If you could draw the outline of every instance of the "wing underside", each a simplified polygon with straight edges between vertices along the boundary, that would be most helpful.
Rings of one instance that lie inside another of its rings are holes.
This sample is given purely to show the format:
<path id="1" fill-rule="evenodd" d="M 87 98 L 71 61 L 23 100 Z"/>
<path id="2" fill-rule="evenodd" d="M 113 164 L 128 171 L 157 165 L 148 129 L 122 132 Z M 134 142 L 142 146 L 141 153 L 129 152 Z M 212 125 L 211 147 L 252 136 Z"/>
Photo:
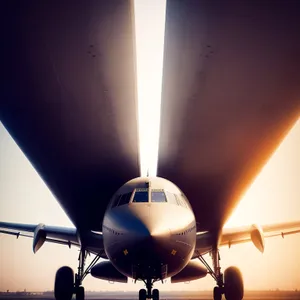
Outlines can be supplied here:
<path id="1" fill-rule="evenodd" d="M 201 231 L 221 229 L 243 193 L 261 169 L 277 146 L 300 115 L 300 74 L 299 3 L 295 1 L 284 2 L 280 1 L 265 2 L 223 1 L 179 1 L 173 0 L 167 2 L 161 119 L 161 128 L 159 148 L 158 176 L 167 178 L 179 186 L 191 202 Z"/>
<path id="2" fill-rule="evenodd" d="M 239 244 L 252 242 L 259 251 L 263 252 L 265 247 L 265 239 L 275 237 L 281 236 L 283 238 L 289 235 L 300 233 L 300 221 L 294 221 L 292 222 L 278 223 L 260 226 L 255 224 L 247 226 L 238 227 L 232 228 L 224 228 L 221 233 L 219 243 L 219 247 L 231 247 Z M 213 236 L 214 235 L 207 231 L 208 232 L 201 232 L 197 233 L 196 242 L 195 252 L 193 258 L 203 255 L 211 251 L 214 241 Z"/>
<path id="3" fill-rule="evenodd" d="M 47 226 L 43 224 L 39 224 L 35 225 L 31 224 L 24 224 L 16 223 L 0 222 L 0 233 L 15 236 L 18 238 L 21 237 L 31 238 L 34 239 L 38 230 L 43 233 L 43 237 L 42 235 L 43 242 L 47 242 L 69 246 L 71 249 L 71 246 L 80 246 L 80 243 L 78 237 L 76 228 L 67 228 L 63 227 Z"/>
<path id="4" fill-rule="evenodd" d="M 281 223 L 259 226 L 255 225 L 239 227 L 240 228 L 227 228 L 223 229 L 220 242 L 220 246 L 226 246 L 230 247 L 233 245 L 248 242 L 254 242 L 258 235 L 255 233 L 261 233 L 263 238 L 267 238 L 279 236 L 283 238 L 288 235 L 300 233 L 300 221 L 294 221 L 292 222 Z"/>
<path id="5" fill-rule="evenodd" d="M 3 58 L 2 72 L 5 78 L 1 83 L 1 91 L 0 120 L 12 136 L 43 179 L 77 228 L 101 231 L 102 219 L 109 200 L 115 191 L 127 181 L 139 175 L 136 99 L 133 21 L 130 1 L 90 1 L 86 2 L 78 1 L 69 2 L 31 1 L 24 3 L 17 1 L 8 1 L 1 9 L 5 26 L 3 30 Z"/>
<path id="6" fill-rule="evenodd" d="M 97 255 L 103 258 L 107 258 L 104 248 L 103 242 L 102 233 L 95 233 L 88 231 L 81 234 L 80 238 L 78 232 L 76 228 L 71 228 L 55 226 L 51 226 L 43 224 L 25 224 L 5 222 L 0 222 L 0 234 L 4 234 L 14 236 L 17 238 L 22 237 L 29 238 L 33 239 L 33 251 L 36 252 L 41 248 L 44 243 L 52 243 L 67 246 L 70 248 L 74 246 L 79 248 L 81 245 L 81 241 L 80 239 L 84 239 L 86 250 L 90 253 Z"/>
<path id="7" fill-rule="evenodd" d="M 181 1 L 171 0 L 167 5 L 160 141 L 158 175 L 169 179 L 179 186 L 190 200 L 201 230 L 220 229 L 244 191 L 299 116 L 300 108 L 300 49 L 298 12 L 300 5 L 296 2 L 272 1 L 272 10 L 268 3 L 228 1 Z M 3 33 L 3 72 L 5 79 L 1 85 L 2 99 L 0 109 L 0 119 L 54 194 L 77 228 L 100 231 L 105 208 L 114 191 L 126 181 L 139 175 L 133 23 L 131 1 L 110 1 L 72 2 L 72 10 L 65 2 L 35 1 L 24 4 L 10 0 L 2 9 L 5 26 Z"/>

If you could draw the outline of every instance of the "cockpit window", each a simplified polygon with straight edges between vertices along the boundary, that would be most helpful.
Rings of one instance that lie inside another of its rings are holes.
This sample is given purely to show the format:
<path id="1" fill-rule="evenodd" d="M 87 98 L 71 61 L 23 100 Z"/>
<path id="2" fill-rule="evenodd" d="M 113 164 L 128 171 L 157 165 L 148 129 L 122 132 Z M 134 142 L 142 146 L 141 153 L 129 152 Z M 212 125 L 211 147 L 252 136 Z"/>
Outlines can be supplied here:
<path id="1" fill-rule="evenodd" d="M 136 189 L 133 200 L 133 202 L 148 202 L 148 189 Z"/>
<path id="2" fill-rule="evenodd" d="M 182 193 L 182 197 L 184 200 L 185 204 L 187 208 L 191 208 L 190 204 L 186 196 Z"/>
<path id="3" fill-rule="evenodd" d="M 167 198 L 169 203 L 173 204 L 187 208 L 189 207 L 189 205 L 187 200 L 184 194 L 180 195 L 171 193 L 172 192 L 166 191 Z"/>
<path id="4" fill-rule="evenodd" d="M 173 204 L 178 205 L 176 199 L 175 194 L 174 194 L 170 192 L 166 191 L 167 198 L 169 203 Z"/>
<path id="5" fill-rule="evenodd" d="M 128 204 L 130 201 L 132 193 L 125 193 L 127 194 L 123 194 L 120 199 L 118 205 L 119 206 L 126 204 Z"/>
<path id="6" fill-rule="evenodd" d="M 112 204 L 111 208 L 122 205 L 127 204 L 130 202 L 131 197 L 132 193 L 131 192 L 129 193 L 118 195 L 116 195 L 112 203 Z"/>
<path id="7" fill-rule="evenodd" d="M 166 196 L 163 190 L 152 190 L 151 193 L 151 202 L 167 202 Z"/>
<path id="8" fill-rule="evenodd" d="M 178 205 L 183 207 L 187 207 L 187 206 L 184 200 L 181 196 L 182 195 L 175 195 L 176 197 L 176 199 L 178 203 Z"/>
<path id="9" fill-rule="evenodd" d="M 120 198 L 122 195 L 116 195 L 113 200 L 112 203 L 111 208 L 113 208 L 117 206 L 119 202 Z"/>

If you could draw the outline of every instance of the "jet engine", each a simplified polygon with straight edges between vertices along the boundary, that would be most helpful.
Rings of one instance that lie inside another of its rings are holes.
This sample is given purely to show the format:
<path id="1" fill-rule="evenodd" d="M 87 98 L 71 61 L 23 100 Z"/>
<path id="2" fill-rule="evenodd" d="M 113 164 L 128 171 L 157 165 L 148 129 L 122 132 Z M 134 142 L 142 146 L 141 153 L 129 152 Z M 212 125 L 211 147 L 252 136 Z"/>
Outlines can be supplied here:
<path id="1" fill-rule="evenodd" d="M 250 232 L 251 238 L 251 239 L 253 243 L 258 250 L 263 253 L 264 252 L 265 244 L 264 235 L 262 230 L 261 227 L 255 224 L 251 226 L 251 234 Z"/>
<path id="2" fill-rule="evenodd" d="M 175 283 L 184 282 L 195 280 L 205 277 L 207 274 L 207 270 L 200 261 L 196 260 L 193 260 L 188 263 L 186 267 L 177 274 L 171 277 L 171 283 Z"/>
<path id="3" fill-rule="evenodd" d="M 110 281 L 123 283 L 127 283 L 128 278 L 122 274 L 114 267 L 110 261 L 104 261 L 95 265 L 91 270 L 91 275 L 99 279 Z"/>

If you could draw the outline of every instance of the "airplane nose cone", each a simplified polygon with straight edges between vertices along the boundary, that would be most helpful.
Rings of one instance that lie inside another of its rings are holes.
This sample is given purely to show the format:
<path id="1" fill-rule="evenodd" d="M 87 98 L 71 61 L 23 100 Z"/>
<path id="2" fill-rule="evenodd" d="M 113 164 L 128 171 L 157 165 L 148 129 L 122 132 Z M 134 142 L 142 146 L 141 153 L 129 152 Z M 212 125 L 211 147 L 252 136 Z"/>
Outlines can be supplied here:
<path id="1" fill-rule="evenodd" d="M 130 213 L 126 217 L 123 229 L 126 229 L 126 234 L 128 245 L 133 247 L 138 243 L 140 250 L 145 252 L 145 248 L 154 250 L 158 245 L 158 243 L 161 248 L 170 236 L 170 231 L 166 223 L 151 207 L 143 208 L 136 207 L 136 208 L 130 210 Z"/>

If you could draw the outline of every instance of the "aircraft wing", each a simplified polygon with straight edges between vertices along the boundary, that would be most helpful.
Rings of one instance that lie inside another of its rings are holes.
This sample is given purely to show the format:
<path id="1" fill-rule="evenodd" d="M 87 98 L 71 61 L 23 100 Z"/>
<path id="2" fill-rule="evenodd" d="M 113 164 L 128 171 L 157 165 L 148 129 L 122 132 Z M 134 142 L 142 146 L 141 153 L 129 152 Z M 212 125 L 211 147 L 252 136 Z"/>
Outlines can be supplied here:
<path id="1" fill-rule="evenodd" d="M 295 234 L 296 233 L 300 233 L 300 221 L 295 221 L 293 222 L 279 223 L 275 224 L 259 226 L 258 225 L 254 225 L 236 228 L 227 228 L 223 229 L 221 237 L 220 246 L 226 246 L 231 247 L 231 245 L 243 243 L 252 241 L 260 251 L 263 251 L 264 245 L 264 238 L 266 238 L 278 236 L 282 236 L 283 239 L 285 235 Z"/>
<path id="2" fill-rule="evenodd" d="M 289 222 L 272 224 L 260 226 L 255 224 L 252 225 L 233 228 L 224 228 L 220 236 L 219 247 L 229 246 L 229 248 L 233 245 L 235 245 L 243 243 L 252 242 L 259 251 L 263 252 L 265 245 L 265 238 L 280 236 L 284 239 L 284 236 L 293 234 L 300 233 L 300 221 L 292 221 L 294 222 Z M 198 232 L 197 235 L 195 252 L 193 258 L 197 258 L 200 254 L 203 255 L 210 252 L 213 242 L 213 235 L 209 232 Z"/>
<path id="3" fill-rule="evenodd" d="M 6 42 L 3 51 L 1 69 L 4 79 L 1 84 L 0 120 L 47 185 L 77 229 L 101 231 L 104 213 L 110 199 L 116 190 L 127 181 L 139 175 L 137 125 L 136 86 L 133 19 L 130 1 L 111 0 L 113 1 L 73 1 L 70 9 L 70 2 L 62 1 L 30 1 L 22 3 L 18 1 L 8 1 L 1 7 L 2 19 L 5 24 L 1 33 Z"/>
<path id="4" fill-rule="evenodd" d="M 69 228 L 65 227 L 51 226 L 43 224 L 25 224 L 4 222 L 0 222 L 0 233 L 10 235 L 16 236 L 17 238 L 22 237 L 33 238 L 33 251 L 37 252 L 45 242 L 53 243 L 63 245 L 67 245 L 70 249 L 72 245 L 73 246 L 80 247 L 81 242 L 79 239 L 78 233 L 76 228 Z M 86 250 L 94 254 L 99 255 L 103 258 L 107 258 L 107 257 L 104 251 L 102 233 L 86 232 L 81 236 L 81 239 L 85 239 Z"/>
<path id="5" fill-rule="evenodd" d="M 262 3 L 257 1 L 179 1 L 173 0 L 167 2 L 161 116 L 158 168 L 157 174 L 170 180 L 180 187 L 191 203 L 201 231 L 220 231 L 241 197 L 300 115 L 300 63 L 299 14 L 300 6 L 298 1 L 275 1 Z"/>
<path id="6" fill-rule="evenodd" d="M 78 237 L 76 228 L 67 228 L 63 227 L 47 226 L 43 224 L 39 224 L 35 225 L 31 224 L 24 224 L 16 223 L 0 222 L 0 233 L 5 234 L 13 235 L 17 237 L 17 238 L 22 237 L 28 237 L 34 239 L 33 246 L 33 250 L 35 253 L 38 249 L 36 247 L 40 242 L 40 247 L 44 242 L 48 242 L 71 246 L 78 246 L 80 245 Z"/>

